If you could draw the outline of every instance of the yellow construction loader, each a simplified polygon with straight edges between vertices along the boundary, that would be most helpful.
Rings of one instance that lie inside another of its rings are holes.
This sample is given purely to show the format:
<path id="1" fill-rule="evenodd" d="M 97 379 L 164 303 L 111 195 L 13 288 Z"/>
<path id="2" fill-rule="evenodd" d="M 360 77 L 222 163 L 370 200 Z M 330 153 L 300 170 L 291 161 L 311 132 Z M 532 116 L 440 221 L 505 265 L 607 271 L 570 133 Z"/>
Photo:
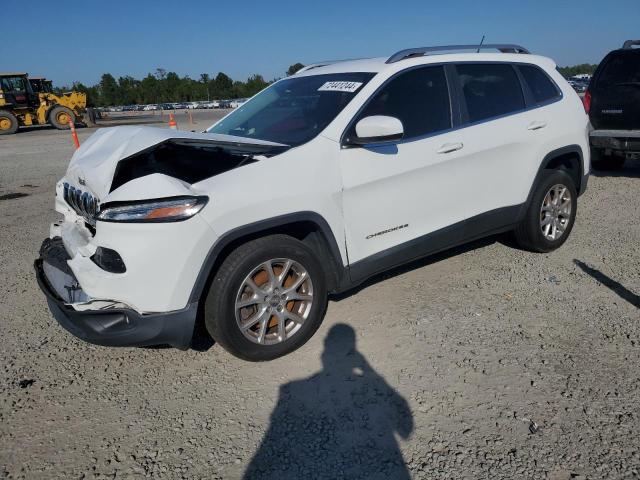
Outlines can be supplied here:
<path id="1" fill-rule="evenodd" d="M 86 107 L 86 94 L 79 92 L 71 92 L 60 95 L 53 93 L 50 81 L 42 78 L 32 79 L 36 82 L 31 82 L 26 73 L 0 73 L 0 135 L 15 133 L 19 126 L 44 125 L 48 124 L 58 129 L 68 129 L 70 119 L 73 123 L 80 122 L 85 123 Z M 34 83 L 39 91 L 34 91 Z"/>

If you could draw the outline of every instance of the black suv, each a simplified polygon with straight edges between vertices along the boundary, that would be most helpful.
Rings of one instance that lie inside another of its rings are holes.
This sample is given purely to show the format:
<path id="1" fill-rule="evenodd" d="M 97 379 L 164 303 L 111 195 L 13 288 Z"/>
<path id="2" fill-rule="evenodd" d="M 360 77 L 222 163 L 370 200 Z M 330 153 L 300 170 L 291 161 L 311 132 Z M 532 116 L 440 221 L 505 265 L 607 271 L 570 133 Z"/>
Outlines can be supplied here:
<path id="1" fill-rule="evenodd" d="M 640 48 L 633 48 L 640 45 L 640 40 L 627 40 L 621 49 L 610 52 L 602 61 L 594 74 L 583 100 L 593 128 L 590 134 L 590 141 L 592 152 L 592 166 L 597 169 L 618 169 L 622 167 L 626 159 L 640 159 Z"/>

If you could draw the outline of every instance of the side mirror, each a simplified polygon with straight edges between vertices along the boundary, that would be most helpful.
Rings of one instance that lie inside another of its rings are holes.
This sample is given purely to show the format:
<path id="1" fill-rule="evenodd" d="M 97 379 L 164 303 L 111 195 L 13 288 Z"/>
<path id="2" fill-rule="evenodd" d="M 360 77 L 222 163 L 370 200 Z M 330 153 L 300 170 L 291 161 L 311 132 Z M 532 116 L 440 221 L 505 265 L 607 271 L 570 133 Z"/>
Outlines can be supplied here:
<path id="1" fill-rule="evenodd" d="M 358 121 L 355 127 L 356 138 L 351 139 L 350 143 L 359 145 L 383 143 L 401 139 L 404 134 L 403 126 L 401 121 L 394 117 L 378 115 L 366 117 Z"/>

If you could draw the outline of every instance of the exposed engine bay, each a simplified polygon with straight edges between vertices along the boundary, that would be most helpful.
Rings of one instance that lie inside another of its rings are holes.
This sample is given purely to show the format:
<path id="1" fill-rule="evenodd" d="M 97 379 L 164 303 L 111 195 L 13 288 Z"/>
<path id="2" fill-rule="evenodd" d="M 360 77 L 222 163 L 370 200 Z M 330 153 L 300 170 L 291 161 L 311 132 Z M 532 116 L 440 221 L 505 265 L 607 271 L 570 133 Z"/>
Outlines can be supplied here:
<path id="1" fill-rule="evenodd" d="M 114 190 L 132 180 L 154 173 L 159 173 L 179 179 L 191 184 L 256 161 L 253 152 L 245 146 L 239 147 L 228 147 L 213 143 L 175 139 L 170 139 L 153 146 L 120 161 L 116 168 L 110 191 Z M 262 155 L 269 156 L 276 152 L 258 152 Z"/>

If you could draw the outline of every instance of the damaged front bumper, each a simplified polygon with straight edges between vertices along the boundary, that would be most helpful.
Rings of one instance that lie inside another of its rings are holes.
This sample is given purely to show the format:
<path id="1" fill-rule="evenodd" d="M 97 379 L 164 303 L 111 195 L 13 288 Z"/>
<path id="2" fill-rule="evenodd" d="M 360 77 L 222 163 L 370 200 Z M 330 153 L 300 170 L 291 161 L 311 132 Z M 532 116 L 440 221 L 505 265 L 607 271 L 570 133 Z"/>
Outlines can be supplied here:
<path id="1" fill-rule="evenodd" d="M 61 326 L 77 337 L 90 343 L 108 346 L 143 346 L 167 344 L 184 350 L 190 346 L 194 329 L 198 307 L 197 302 L 189 304 L 186 308 L 170 312 L 142 314 L 121 304 L 104 302 L 95 302 L 84 292 L 67 263 L 69 257 L 60 238 L 46 239 L 40 251 L 40 258 L 36 260 L 34 265 L 39 286 L 45 295 L 51 312 Z M 83 309 L 76 309 L 72 304 L 82 305 Z"/>

